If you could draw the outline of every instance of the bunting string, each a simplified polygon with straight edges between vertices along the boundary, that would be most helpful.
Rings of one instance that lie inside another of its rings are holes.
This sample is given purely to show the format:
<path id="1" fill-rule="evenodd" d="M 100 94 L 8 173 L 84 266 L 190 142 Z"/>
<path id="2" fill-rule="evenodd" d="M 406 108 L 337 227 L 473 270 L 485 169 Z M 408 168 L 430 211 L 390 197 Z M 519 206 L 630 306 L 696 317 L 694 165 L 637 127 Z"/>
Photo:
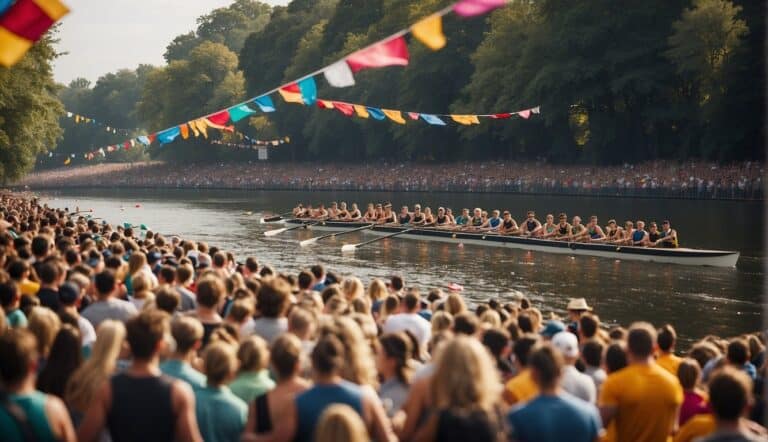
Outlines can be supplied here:
<path id="1" fill-rule="evenodd" d="M 131 130 L 131 129 L 118 128 L 96 120 L 96 119 L 68 111 L 65 114 L 67 119 L 68 118 L 72 120 L 77 124 L 90 124 L 99 126 L 104 128 L 107 132 L 115 134 L 119 133 L 125 135 L 129 135 L 136 130 L 135 129 Z"/>

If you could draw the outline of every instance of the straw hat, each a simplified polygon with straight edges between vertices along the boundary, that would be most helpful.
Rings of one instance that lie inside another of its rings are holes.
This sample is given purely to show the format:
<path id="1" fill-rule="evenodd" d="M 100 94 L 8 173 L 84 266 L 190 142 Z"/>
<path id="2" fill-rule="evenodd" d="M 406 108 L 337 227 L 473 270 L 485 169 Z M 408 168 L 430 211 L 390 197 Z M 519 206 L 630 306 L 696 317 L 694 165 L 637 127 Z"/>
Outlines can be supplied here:
<path id="1" fill-rule="evenodd" d="M 568 301 L 567 310 L 572 311 L 570 310 L 581 311 L 593 311 L 592 307 L 588 306 L 587 302 L 586 302 L 585 298 L 573 298 Z"/>

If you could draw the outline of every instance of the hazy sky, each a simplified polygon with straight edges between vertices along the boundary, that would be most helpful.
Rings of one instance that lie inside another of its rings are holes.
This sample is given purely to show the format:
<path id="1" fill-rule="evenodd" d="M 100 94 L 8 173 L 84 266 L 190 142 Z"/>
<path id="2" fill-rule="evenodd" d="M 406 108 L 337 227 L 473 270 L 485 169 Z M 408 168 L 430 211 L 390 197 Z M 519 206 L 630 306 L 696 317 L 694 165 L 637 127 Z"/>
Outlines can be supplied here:
<path id="1" fill-rule="evenodd" d="M 164 63 L 162 56 L 168 43 L 176 36 L 194 29 L 196 25 L 196 18 L 216 8 L 230 4 L 233 0 L 64 0 L 71 11 L 62 21 L 59 35 L 60 41 L 58 48 L 60 52 L 68 52 L 55 62 L 55 80 L 66 84 L 74 78 L 81 77 L 94 81 L 103 74 L 122 68 L 134 68 L 142 63 L 159 65 Z M 286 4 L 289 0 L 261 0 L 273 4 Z"/>

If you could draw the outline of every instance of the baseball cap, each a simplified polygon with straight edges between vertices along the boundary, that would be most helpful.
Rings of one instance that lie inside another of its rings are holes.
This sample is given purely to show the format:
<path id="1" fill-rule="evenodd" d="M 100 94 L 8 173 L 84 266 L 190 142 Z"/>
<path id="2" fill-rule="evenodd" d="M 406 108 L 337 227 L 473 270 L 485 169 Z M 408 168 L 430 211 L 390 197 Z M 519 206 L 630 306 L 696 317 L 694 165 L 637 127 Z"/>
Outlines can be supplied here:
<path id="1" fill-rule="evenodd" d="M 565 331 L 557 333 L 553 336 L 552 341 L 553 346 L 559 350 L 566 358 L 575 358 L 579 356 L 579 349 L 577 336 L 572 333 Z"/>
<path id="2" fill-rule="evenodd" d="M 549 320 L 545 323 L 544 329 L 539 333 L 543 336 L 547 338 L 551 338 L 561 332 L 566 331 L 566 327 L 563 322 L 558 320 L 553 319 Z"/>

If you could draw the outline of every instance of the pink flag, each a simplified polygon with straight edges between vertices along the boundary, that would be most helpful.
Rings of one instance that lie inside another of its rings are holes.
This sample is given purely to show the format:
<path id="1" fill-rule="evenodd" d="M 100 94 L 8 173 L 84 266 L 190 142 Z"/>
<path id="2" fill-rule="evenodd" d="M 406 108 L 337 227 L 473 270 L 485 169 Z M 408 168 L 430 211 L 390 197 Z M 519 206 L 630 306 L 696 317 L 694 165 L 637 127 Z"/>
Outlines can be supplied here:
<path id="1" fill-rule="evenodd" d="M 418 120 L 420 116 L 420 114 L 415 112 L 408 112 L 408 115 L 410 119 L 414 120 Z"/>
<path id="2" fill-rule="evenodd" d="M 355 112 L 354 107 L 352 104 L 333 101 L 333 105 L 337 110 L 343 114 L 348 117 L 351 117 Z"/>
<path id="3" fill-rule="evenodd" d="M 519 111 L 518 114 L 521 118 L 526 119 L 528 119 L 529 118 L 531 114 L 531 110 L 530 109 L 528 110 Z"/>
<path id="4" fill-rule="evenodd" d="M 471 17 L 485 14 L 495 9 L 506 5 L 508 0 L 461 0 L 453 7 L 453 11 L 458 15 L 464 17 Z"/>
<path id="5" fill-rule="evenodd" d="M 404 38 L 401 36 L 390 40 L 378 43 L 368 48 L 356 52 L 350 55 L 346 60 L 353 72 L 358 72 L 361 70 L 369 68 L 376 68 L 395 65 L 400 66 L 404 66 L 408 65 L 409 59 L 409 52 Z"/>

